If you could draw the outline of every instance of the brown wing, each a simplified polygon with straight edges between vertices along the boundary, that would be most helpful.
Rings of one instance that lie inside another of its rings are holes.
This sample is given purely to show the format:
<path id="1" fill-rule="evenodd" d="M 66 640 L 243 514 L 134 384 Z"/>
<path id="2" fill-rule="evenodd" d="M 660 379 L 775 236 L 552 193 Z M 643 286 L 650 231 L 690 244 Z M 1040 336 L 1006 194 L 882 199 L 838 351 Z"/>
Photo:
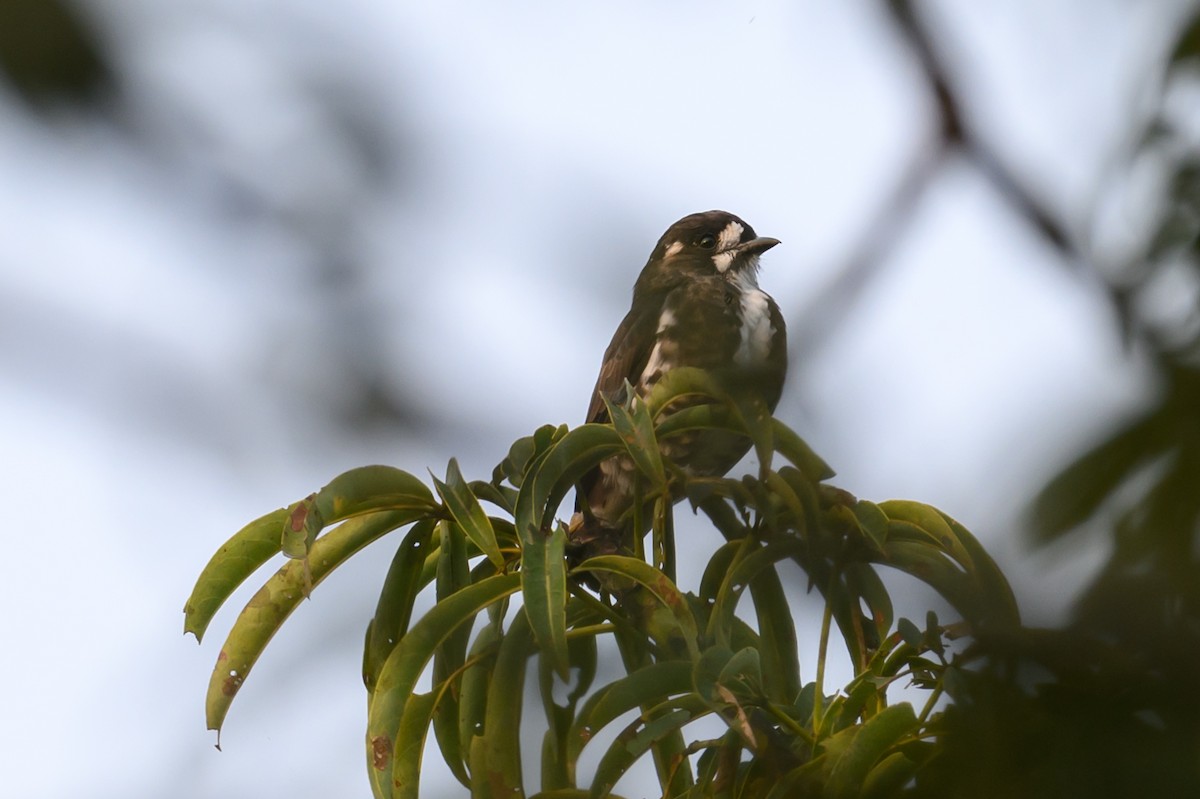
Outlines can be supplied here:
<path id="1" fill-rule="evenodd" d="M 650 302 L 650 309 L 641 312 L 632 308 L 622 321 L 605 352 L 599 375 L 591 396 L 586 418 L 587 423 L 603 423 L 610 420 L 602 396 L 608 396 L 610 400 L 623 401 L 623 387 L 626 380 L 633 382 L 637 380 L 649 359 L 655 339 L 660 312 L 659 303 Z M 600 476 L 600 468 L 595 468 L 581 478 L 577 492 L 575 508 L 578 512 L 583 509 L 582 497 L 590 495 Z"/>
<path id="2" fill-rule="evenodd" d="M 621 393 L 625 380 L 635 383 L 648 362 L 655 340 L 661 310 L 658 303 L 649 303 L 650 308 L 640 312 L 632 308 L 619 326 L 605 352 L 600 372 L 591 396 L 586 418 L 587 422 L 607 422 L 609 418 L 601 394 L 608 396 L 610 400 L 623 400 Z"/>

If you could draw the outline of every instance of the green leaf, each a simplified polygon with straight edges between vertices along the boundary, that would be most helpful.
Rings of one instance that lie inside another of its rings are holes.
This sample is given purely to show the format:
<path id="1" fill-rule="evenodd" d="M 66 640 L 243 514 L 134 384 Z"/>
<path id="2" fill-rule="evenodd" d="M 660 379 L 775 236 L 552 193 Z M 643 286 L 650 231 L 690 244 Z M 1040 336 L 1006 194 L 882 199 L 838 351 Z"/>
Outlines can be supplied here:
<path id="1" fill-rule="evenodd" d="M 468 487 L 478 500 L 491 503 L 510 515 L 514 512 L 517 495 L 517 491 L 508 487 L 498 486 L 488 482 L 476 480 L 468 482 Z"/>
<path id="2" fill-rule="evenodd" d="M 638 759 L 661 741 L 667 740 L 684 726 L 709 712 L 698 696 L 690 695 L 665 702 L 644 714 L 623 730 L 602 757 L 596 771 L 590 794 L 593 798 L 607 796 L 615 784 Z"/>
<path id="3" fill-rule="evenodd" d="M 522 486 L 528 470 L 542 457 L 549 448 L 566 434 L 568 429 L 565 425 L 556 426 L 550 425 L 543 425 L 536 430 L 534 434 L 517 440 L 512 446 L 507 457 L 496 468 L 493 473 L 493 483 L 498 486 L 506 477 L 512 486 L 519 488 Z"/>
<path id="4" fill-rule="evenodd" d="M 437 555 L 431 546 L 434 523 L 429 520 L 422 520 L 413 525 L 398 548 L 385 579 L 377 605 L 375 615 L 369 627 L 364 651 L 363 676 L 368 692 L 373 691 L 378 672 L 395 646 L 407 631 L 416 597 L 428 582 L 421 579 L 427 560 Z"/>
<path id="5" fill-rule="evenodd" d="M 693 689 L 692 664 L 686 661 L 664 661 L 647 666 L 602 687 L 584 703 L 574 721 L 567 737 L 567 759 L 573 769 L 583 748 L 601 729 L 626 712 L 644 705 L 657 705 L 673 696 L 690 693 Z"/>
<path id="6" fill-rule="evenodd" d="M 985 621 L 990 625 L 1005 627 L 1015 627 L 1020 625 L 1020 617 L 1019 608 L 1011 587 L 1000 568 L 976 538 L 962 525 L 947 515 L 938 511 L 969 558 L 972 565 L 972 572 L 988 605 L 988 615 Z"/>
<path id="7" fill-rule="evenodd" d="M 776 419 L 773 426 L 773 439 L 775 451 L 782 455 L 796 467 L 807 480 L 816 483 L 832 478 L 836 474 L 833 469 L 810 448 L 807 443 L 788 427 Z"/>
<path id="8" fill-rule="evenodd" d="M 309 588 L 318 584 L 335 568 L 360 549 L 390 531 L 412 521 L 413 512 L 381 512 L 347 521 L 316 542 L 307 560 L 288 562 L 275 573 L 249 601 L 235 622 L 221 650 L 209 684 L 206 705 L 208 729 L 219 730 L 234 698 L 264 648 L 281 625 L 307 594 Z"/>
<path id="9" fill-rule="evenodd" d="M 199 642 L 217 611 L 242 582 L 280 550 L 279 530 L 287 515 L 287 509 L 281 508 L 265 515 L 246 525 L 221 546 L 203 569 L 184 607 L 185 618 L 184 633 L 192 632 Z"/>
<path id="10" fill-rule="evenodd" d="M 604 460 L 624 451 L 624 444 L 616 430 L 610 425 L 586 424 L 573 429 L 554 443 L 526 477 L 518 495 L 515 517 L 519 535 L 524 547 L 533 536 L 548 528 L 555 511 L 565 495 L 587 472 Z"/>
<path id="11" fill-rule="evenodd" d="M 390 466 L 372 465 L 352 469 L 336 477 L 316 494 L 316 507 L 325 523 L 330 524 L 359 514 L 381 510 L 417 510 L 432 514 L 439 508 L 428 487 L 412 474 Z"/>
<path id="12" fill-rule="evenodd" d="M 485 608 L 518 590 L 521 578 L 516 574 L 506 574 L 489 578 L 465 588 L 436 605 L 414 625 L 393 650 L 381 670 L 368 708 L 367 755 L 372 788 L 376 796 L 385 799 L 393 795 L 393 768 L 401 777 L 403 786 L 399 796 L 416 797 L 416 779 L 420 763 L 414 761 L 410 752 L 404 760 L 396 759 L 395 743 L 408 699 L 412 694 L 418 679 L 433 656 L 435 650 L 461 624 L 472 618 Z"/>
<path id="13" fill-rule="evenodd" d="M 1121 483 L 1131 476 L 1142 464 L 1159 455 L 1175 441 L 1161 411 L 1136 420 L 1079 458 L 1050 481 L 1034 501 L 1031 511 L 1035 538 L 1042 541 L 1052 540 L 1075 528 L 1092 516 Z"/>
<path id="14" fill-rule="evenodd" d="M 606 572 L 622 576 L 646 588 L 650 593 L 672 616 L 692 660 L 699 656 L 697 641 L 698 633 L 696 622 L 685 596 L 661 571 L 636 558 L 616 555 L 606 555 L 587 559 L 577 569 L 582 572 Z"/>
<path id="15" fill-rule="evenodd" d="M 428 693 L 413 694 L 408 697 L 401 712 L 400 723 L 397 730 L 395 748 L 396 768 L 393 777 L 393 788 L 399 796 L 415 796 L 428 729 L 440 700 L 446 695 L 436 689 Z"/>
<path id="16" fill-rule="evenodd" d="M 771 699 L 777 702 L 790 704 L 796 700 L 801 688 L 801 681 L 797 638 L 793 615 L 777 571 L 774 567 L 767 567 L 759 571 L 749 583 L 761 640 L 760 651 L 764 661 L 765 689 Z"/>
<path id="17" fill-rule="evenodd" d="M 947 555 L 966 569 L 970 570 L 972 563 L 971 558 L 941 513 L 931 506 L 918 502 L 903 500 L 890 500 L 881 503 L 877 506 L 893 522 L 906 522 L 918 529 L 927 539 Z M 906 537 L 911 540 L 918 540 L 917 536 L 904 534 L 906 529 L 901 525 L 889 527 L 888 536 L 898 535 Z"/>
<path id="18" fill-rule="evenodd" d="M 487 796 L 521 796 L 523 782 L 519 731 L 521 721 L 527 661 L 535 649 L 534 633 L 529 619 L 523 608 L 515 616 L 513 623 L 501 642 L 492 679 L 492 686 L 500 690 L 489 690 L 484 726 L 484 748 L 485 770 L 488 789 Z"/>
<path id="19" fill-rule="evenodd" d="M 331 482 L 313 495 L 291 506 L 282 535 L 282 549 L 289 558 L 304 558 L 321 529 L 342 520 L 366 513 L 388 510 L 414 512 L 414 519 L 436 516 L 440 509 L 426 486 L 410 473 L 389 466 L 373 465 L 353 469 L 335 477 Z"/>
<path id="20" fill-rule="evenodd" d="M 902 752 L 892 752 L 873 766 L 864 779 L 861 795 L 862 799 L 882 799 L 899 795 L 900 790 L 915 776 L 917 765 Z"/>
<path id="21" fill-rule="evenodd" d="M 566 595 L 565 534 L 560 528 L 547 531 L 554 511 L 568 490 L 588 471 L 606 458 L 623 450 L 624 446 L 617 432 L 610 425 L 586 424 L 571 431 L 554 443 L 527 475 L 518 494 L 515 522 L 522 549 L 522 588 L 524 601 L 539 646 L 551 660 L 557 673 L 565 680 L 568 673 L 565 618 Z"/>
<path id="22" fill-rule="evenodd" d="M 888 516 L 878 505 L 864 500 L 858 500 L 853 507 L 853 512 L 866 536 L 876 549 L 881 550 L 888 531 Z"/>
<path id="23" fill-rule="evenodd" d="M 645 403 L 631 392 L 631 409 L 627 410 L 624 406 L 612 402 L 606 397 L 602 396 L 614 428 L 621 438 L 625 446 L 625 450 L 637 468 L 646 479 L 646 489 L 650 492 L 661 491 L 666 482 L 666 478 L 659 445 L 655 437 L 654 425 Z"/>
<path id="24" fill-rule="evenodd" d="M 868 643 L 871 648 L 878 646 L 879 641 L 887 635 L 891 628 L 893 620 L 893 607 L 889 593 L 872 565 L 868 563 L 857 562 L 847 564 L 843 570 L 843 578 L 847 588 L 857 599 L 860 608 L 864 603 L 871 614 L 870 619 L 876 629 L 875 640 Z"/>
<path id="25" fill-rule="evenodd" d="M 499 625 L 487 624 L 481 629 L 471 647 L 469 659 L 471 663 L 464 671 L 461 683 L 459 702 L 459 741 L 470 743 L 472 738 L 483 734 L 488 695 L 495 662 L 495 653 L 503 636 L 503 630 Z"/>
<path id="26" fill-rule="evenodd" d="M 497 571 L 503 571 L 505 563 L 497 542 L 496 534 L 487 515 L 462 475 L 456 460 L 451 458 L 448 466 L 446 484 L 432 478 L 438 494 L 454 519 L 470 539 L 496 567 Z"/>
<path id="27" fill-rule="evenodd" d="M 900 618 L 897 623 L 897 631 L 900 635 L 906 644 L 916 650 L 920 650 L 924 639 L 924 634 L 918 626 L 907 618 Z"/>
<path id="28" fill-rule="evenodd" d="M 984 622 L 993 617 L 990 599 L 981 595 L 978 584 L 943 553 L 939 550 L 926 544 L 900 540 L 889 540 L 885 548 L 885 553 L 881 562 L 912 575 L 933 588 L 961 613 L 966 620 L 973 623 Z"/>
<path id="29" fill-rule="evenodd" d="M 314 493 L 288 507 L 287 514 L 280 537 L 280 551 L 289 558 L 305 558 L 312 545 L 325 523 L 316 509 L 315 502 L 316 494 Z"/>
<path id="30" fill-rule="evenodd" d="M 785 558 L 794 557 L 804 551 L 804 544 L 800 539 L 792 537 L 781 537 L 764 544 L 747 540 L 748 552 L 736 561 L 725 575 L 710 615 L 706 634 L 710 639 L 729 647 L 735 608 L 742 593 L 764 570 L 772 568 L 775 563 Z"/>
<path id="31" fill-rule="evenodd" d="M 906 702 L 886 708 L 856 728 L 850 728 L 854 733 L 849 743 L 830 764 L 829 778 L 826 784 L 824 795 L 836 799 L 860 797 L 868 773 L 890 747 L 917 728 L 918 722 L 911 706 Z"/>
<path id="32" fill-rule="evenodd" d="M 569 664 L 566 633 L 566 618 L 567 586 L 565 552 L 566 534 L 560 526 L 546 535 L 523 546 L 521 575 L 524 606 L 540 648 L 564 682 L 569 676 Z"/>
<path id="33" fill-rule="evenodd" d="M 459 710 L 457 686 L 445 686 L 444 682 L 456 679 L 457 672 L 464 665 L 473 616 L 460 623 L 435 650 L 432 677 L 435 689 L 441 692 L 433 719 L 436 738 L 444 759 L 454 775 L 466 786 L 470 784 L 464 763 L 465 757 L 458 733 Z M 442 542 L 437 570 L 436 591 L 437 601 L 442 602 L 472 583 L 467 557 L 465 534 L 456 522 L 441 522 Z M 482 565 L 491 565 L 487 560 Z"/>
<path id="34" fill-rule="evenodd" d="M 669 406 L 677 400 L 687 397 L 703 398 L 723 404 L 729 404 L 729 394 L 712 375 L 705 370 L 693 367 L 683 367 L 668 370 L 644 398 L 651 418 L 656 418 Z"/>

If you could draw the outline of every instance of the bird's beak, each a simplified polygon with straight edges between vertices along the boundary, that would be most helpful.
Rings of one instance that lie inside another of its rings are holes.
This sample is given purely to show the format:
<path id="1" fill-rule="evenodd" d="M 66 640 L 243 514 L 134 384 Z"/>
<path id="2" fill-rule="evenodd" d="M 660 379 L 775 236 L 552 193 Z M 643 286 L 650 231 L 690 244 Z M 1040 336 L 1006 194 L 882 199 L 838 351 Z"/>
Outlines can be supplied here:
<path id="1" fill-rule="evenodd" d="M 752 255 L 760 254 L 779 244 L 780 240 L 769 237 L 758 237 L 749 241 L 739 245 L 735 248 L 739 256 Z"/>

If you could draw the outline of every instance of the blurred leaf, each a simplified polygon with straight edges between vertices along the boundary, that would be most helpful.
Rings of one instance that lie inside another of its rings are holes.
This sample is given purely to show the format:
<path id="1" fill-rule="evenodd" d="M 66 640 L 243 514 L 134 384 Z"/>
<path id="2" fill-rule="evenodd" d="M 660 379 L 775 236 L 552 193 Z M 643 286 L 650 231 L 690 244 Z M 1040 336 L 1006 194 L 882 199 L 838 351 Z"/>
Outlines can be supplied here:
<path id="1" fill-rule="evenodd" d="M 239 615 L 223 646 L 211 677 L 206 702 L 207 728 L 219 730 L 234 698 L 264 648 L 281 625 L 305 596 L 309 587 L 317 585 L 335 568 L 347 558 L 382 535 L 409 521 L 402 512 L 382 512 L 350 520 L 331 531 L 315 544 L 307 561 L 289 561 L 259 589 Z"/>
<path id="2" fill-rule="evenodd" d="M 854 514 L 866 536 L 876 549 L 881 549 L 888 533 L 888 515 L 876 504 L 863 500 L 858 500 L 853 507 Z"/>
<path id="3" fill-rule="evenodd" d="M 873 766 L 864 779 L 860 796 L 864 799 L 881 799 L 898 795 L 903 787 L 912 779 L 916 771 L 917 764 L 902 752 L 892 752 Z"/>
<path id="4" fill-rule="evenodd" d="M 773 438 L 775 449 L 792 463 L 809 481 L 820 482 L 832 478 L 836 473 L 793 431 L 777 419 L 773 422 Z"/>
<path id="5" fill-rule="evenodd" d="M 1035 536 L 1042 541 L 1051 540 L 1076 527 L 1094 514 L 1105 500 L 1139 467 L 1161 454 L 1171 441 L 1160 414 L 1151 413 L 1127 425 L 1104 442 L 1079 458 L 1056 477 L 1040 492 L 1032 507 Z"/>
<path id="6" fill-rule="evenodd" d="M 911 706 L 907 702 L 885 708 L 859 727 L 851 728 L 839 735 L 849 735 L 851 741 L 832 760 L 829 770 L 829 776 L 824 795 L 835 799 L 842 797 L 849 799 L 861 796 L 863 785 L 869 772 L 880 760 L 882 755 L 899 740 L 916 729 L 918 722 Z"/>
<path id="7" fill-rule="evenodd" d="M 242 582 L 280 550 L 279 530 L 287 515 L 287 509 L 281 508 L 259 518 L 242 528 L 217 550 L 202 571 L 184 607 L 185 618 L 184 633 L 192 632 L 199 642 L 216 612 Z"/>
<path id="8" fill-rule="evenodd" d="M 924 635 L 920 628 L 910 620 L 906 618 L 901 618 L 897 623 L 897 630 L 906 644 L 915 649 L 919 649 L 921 647 Z"/>

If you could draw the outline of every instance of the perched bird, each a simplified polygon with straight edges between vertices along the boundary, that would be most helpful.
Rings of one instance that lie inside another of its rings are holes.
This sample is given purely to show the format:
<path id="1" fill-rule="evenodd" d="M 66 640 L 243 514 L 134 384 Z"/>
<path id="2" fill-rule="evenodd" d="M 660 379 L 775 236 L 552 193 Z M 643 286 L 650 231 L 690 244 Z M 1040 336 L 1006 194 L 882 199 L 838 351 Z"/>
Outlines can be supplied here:
<path id="1" fill-rule="evenodd" d="M 618 404 L 626 402 L 625 381 L 642 397 L 670 370 L 680 367 L 695 367 L 707 370 L 725 391 L 755 393 L 772 412 L 780 398 L 786 371 L 786 334 L 784 321 L 776 302 L 757 285 L 760 255 L 780 242 L 776 238 L 758 237 L 752 227 L 733 214 L 716 210 L 684 216 L 663 234 L 634 285 L 632 304 L 606 350 L 587 413 L 587 422 L 609 422 L 603 396 Z M 636 470 L 627 457 L 612 457 L 581 479 L 568 539 L 577 560 L 617 550 L 631 540 L 621 517 L 634 505 Z M 745 436 L 713 431 L 668 442 L 663 453 L 692 475 L 723 476 L 749 449 L 751 442 Z"/>

